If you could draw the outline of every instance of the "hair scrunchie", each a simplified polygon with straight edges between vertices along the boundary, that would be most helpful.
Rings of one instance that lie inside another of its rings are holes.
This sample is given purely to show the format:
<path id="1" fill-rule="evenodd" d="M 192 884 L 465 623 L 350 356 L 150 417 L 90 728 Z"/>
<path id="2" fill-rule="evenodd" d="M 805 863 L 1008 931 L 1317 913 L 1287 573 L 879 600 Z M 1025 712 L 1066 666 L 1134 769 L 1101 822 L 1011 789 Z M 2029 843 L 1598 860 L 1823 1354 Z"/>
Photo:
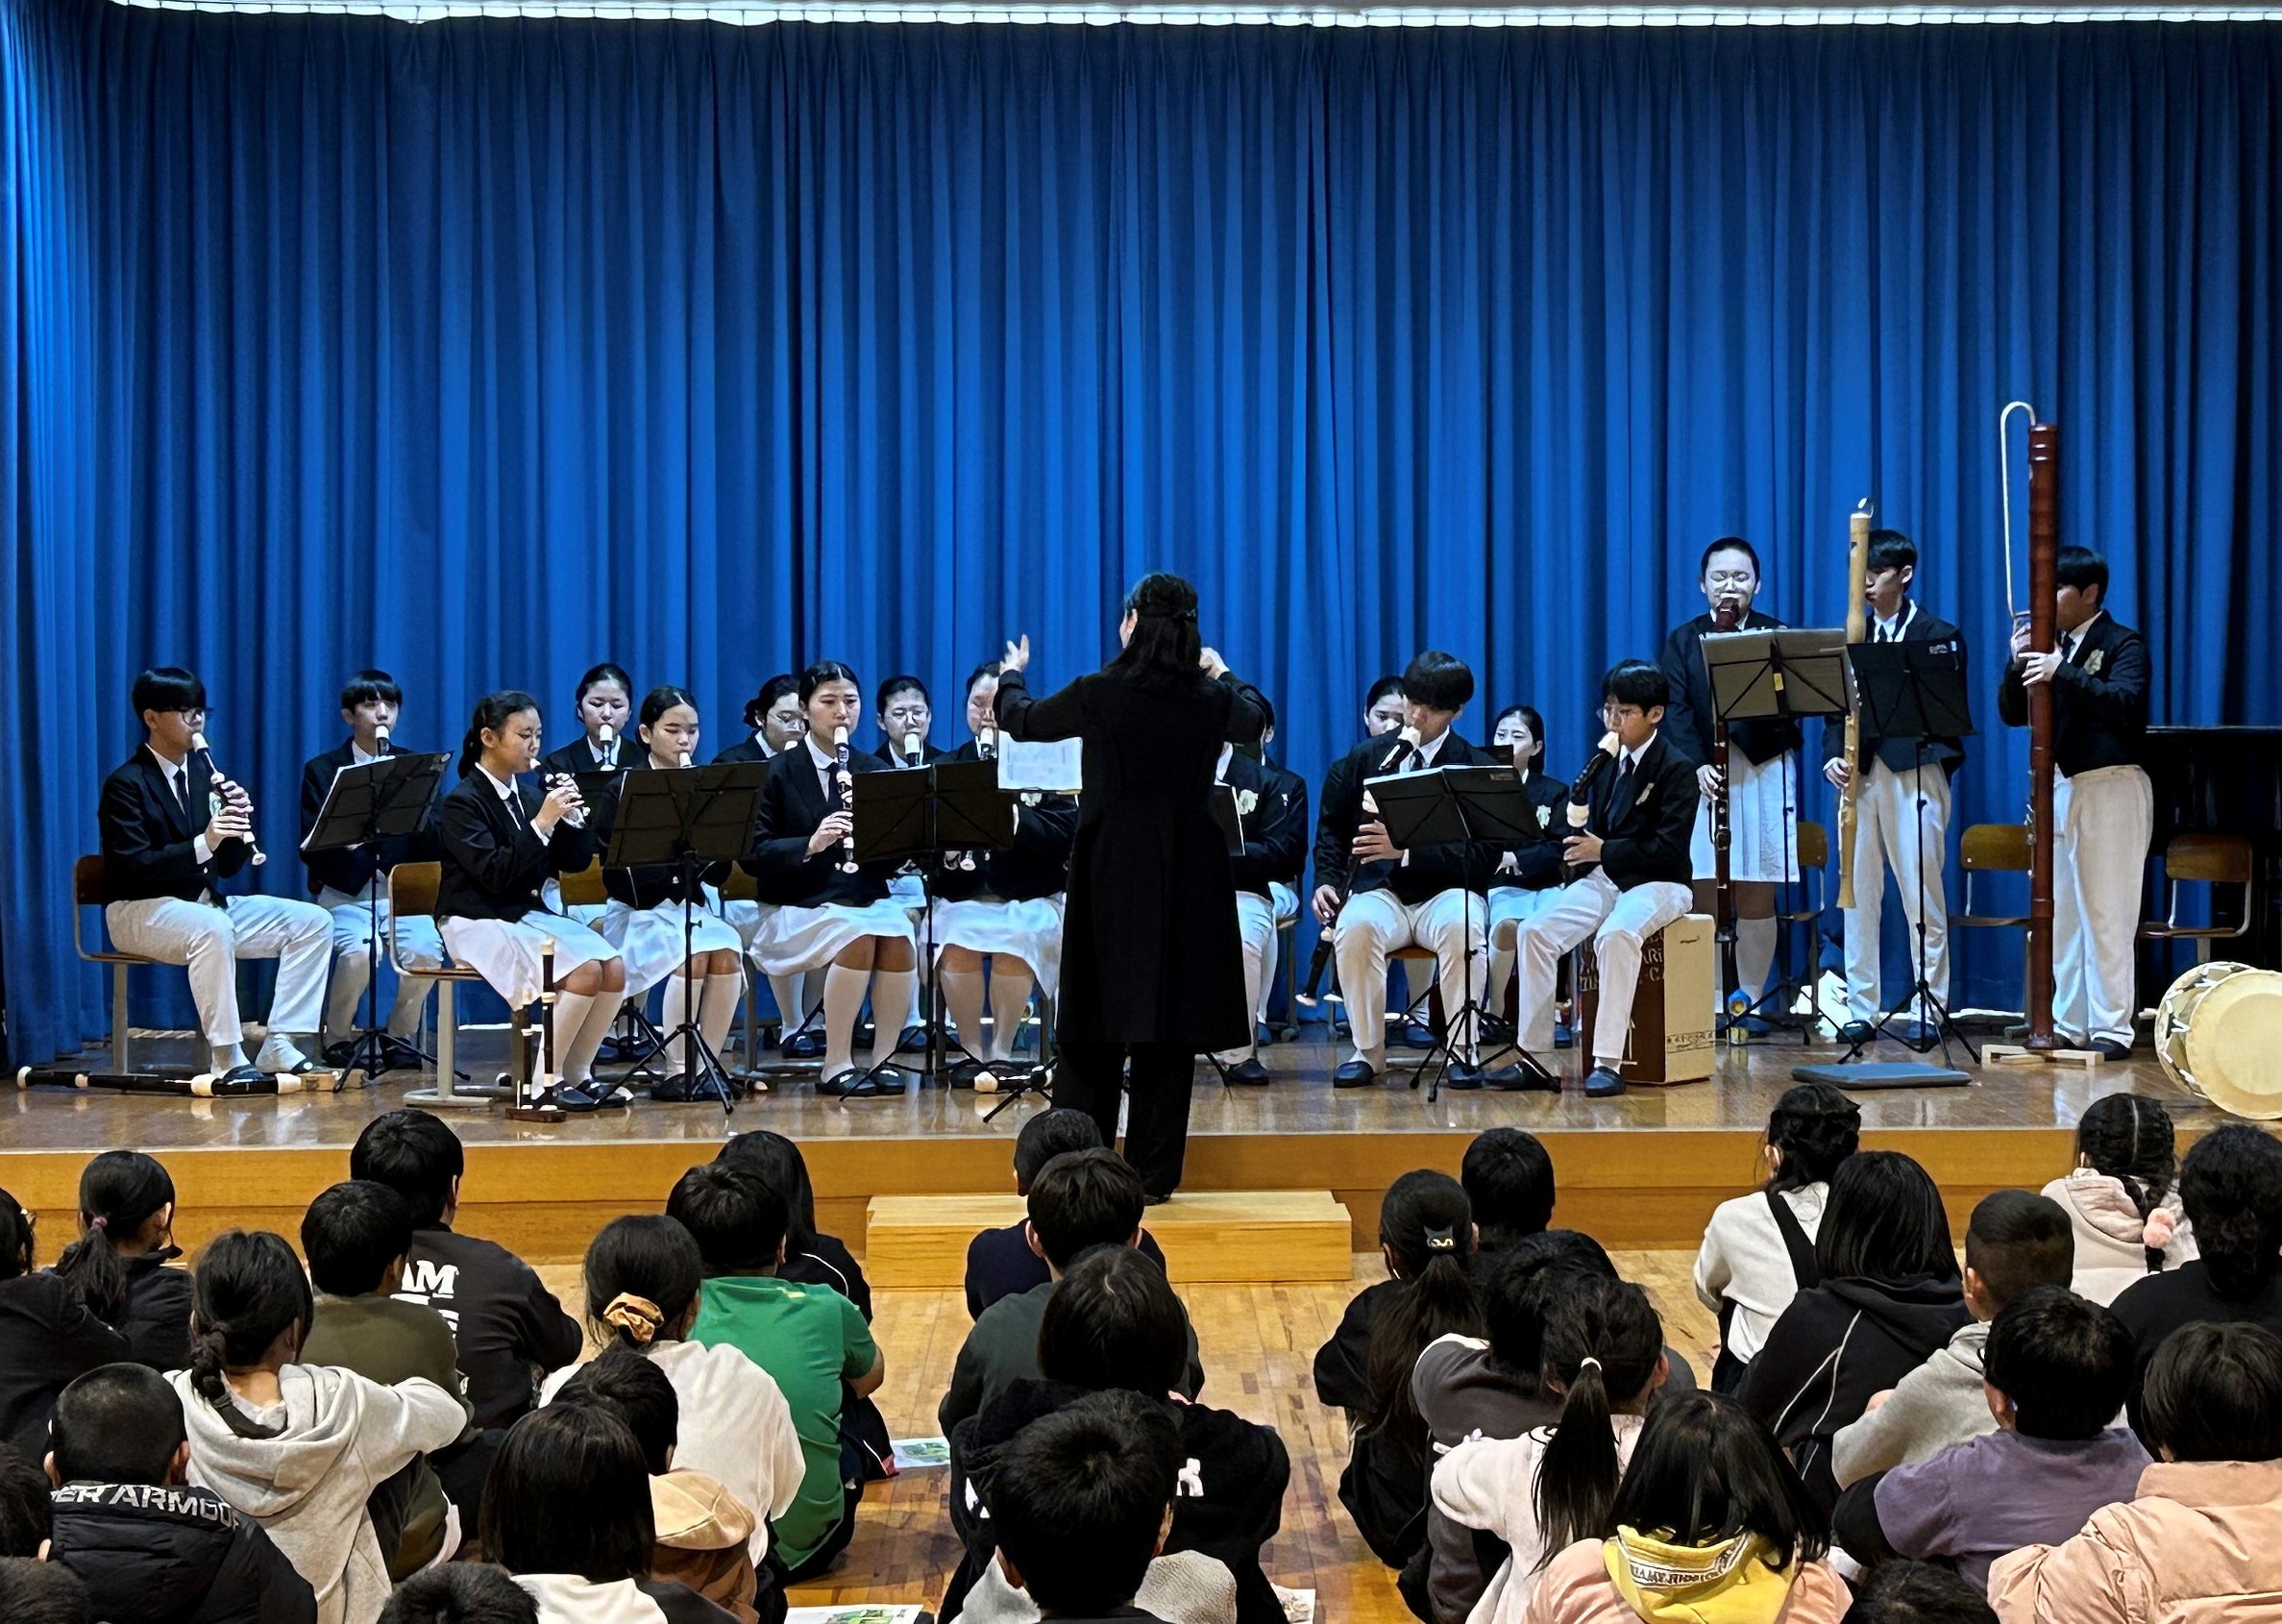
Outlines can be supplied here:
<path id="1" fill-rule="evenodd" d="M 654 1302 L 629 1293 L 619 1293 L 602 1312 L 602 1320 L 625 1333 L 636 1346 L 646 1346 L 652 1342 L 665 1323 L 664 1313 Z"/>
<path id="2" fill-rule="evenodd" d="M 1430 1251 L 1456 1251 L 1457 1245 L 1454 1230 L 1444 1227 L 1429 1227 L 1425 1232 L 1425 1244 Z"/>
<path id="3" fill-rule="evenodd" d="M 1579 1361 L 1579 1375 L 1582 1376 L 1584 1370 L 1589 1367 L 1595 1370 L 1604 1370 L 1602 1363 L 1597 1357 L 1588 1355 Z"/>

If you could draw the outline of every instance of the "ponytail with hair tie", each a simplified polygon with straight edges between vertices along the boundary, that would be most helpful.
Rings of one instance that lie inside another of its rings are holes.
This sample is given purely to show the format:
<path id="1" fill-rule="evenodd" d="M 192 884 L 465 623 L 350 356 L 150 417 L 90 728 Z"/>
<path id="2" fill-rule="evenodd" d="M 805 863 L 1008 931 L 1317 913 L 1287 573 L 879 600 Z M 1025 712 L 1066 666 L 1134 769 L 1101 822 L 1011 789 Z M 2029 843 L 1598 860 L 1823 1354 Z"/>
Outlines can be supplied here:
<path id="1" fill-rule="evenodd" d="M 654 1341 L 666 1323 L 663 1312 L 653 1301 L 629 1293 L 622 1292 L 613 1298 L 603 1312 L 602 1320 L 616 1329 L 627 1342 L 636 1347 L 646 1347 Z"/>
<path id="2" fill-rule="evenodd" d="M 1424 1232 L 1426 1248 L 1432 1252 L 1453 1252 L 1458 1248 L 1454 1230 L 1446 1226 L 1428 1226 Z"/>
<path id="3" fill-rule="evenodd" d="M 1662 1325 L 1641 1288 L 1619 1280 L 1579 1275 L 1563 1280 L 1559 1292 L 1548 1295 L 1542 1353 L 1544 1377 L 1564 1389 L 1559 1418 L 1545 1445 L 1532 1493 L 1542 1542 L 1534 1566 L 1540 1570 L 1558 1553 L 1576 1541 L 1604 1538 L 1614 1531 L 1609 1520 L 1624 1469 L 1612 1419 L 1615 1405 L 1643 1399 L 1662 1357 Z"/>

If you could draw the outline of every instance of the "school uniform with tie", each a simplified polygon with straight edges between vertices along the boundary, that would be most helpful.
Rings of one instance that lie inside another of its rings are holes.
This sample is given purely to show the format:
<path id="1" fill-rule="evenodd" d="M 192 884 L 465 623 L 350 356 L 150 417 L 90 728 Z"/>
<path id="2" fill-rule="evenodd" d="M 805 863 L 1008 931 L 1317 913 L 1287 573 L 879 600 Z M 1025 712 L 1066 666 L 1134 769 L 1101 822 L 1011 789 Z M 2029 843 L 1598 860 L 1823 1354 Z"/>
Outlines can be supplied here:
<path id="1" fill-rule="evenodd" d="M 1253 1016 L 1253 1041 L 1215 1057 L 1226 1067 L 1257 1057 L 1257 1027 L 1264 1022 L 1267 999 L 1280 960 L 1278 931 L 1282 924 L 1297 917 L 1299 902 L 1297 888 L 1307 857 L 1308 790 L 1304 780 L 1271 764 L 1223 747 L 1218 780 L 1235 792 L 1244 845 L 1231 855 L 1248 1006 Z"/>
<path id="2" fill-rule="evenodd" d="M 583 731 L 577 738 L 542 757 L 538 770 L 542 785 L 551 775 L 614 773 L 628 769 L 644 751 L 639 742 L 623 736 L 614 737 L 608 748 L 600 747 Z M 607 903 L 564 904 L 557 880 L 550 876 L 544 898 L 549 909 L 598 930 L 607 911 Z M 564 864 L 557 873 L 576 873 L 579 865 Z"/>
<path id="3" fill-rule="evenodd" d="M 1325 845 L 1318 839 L 1318 882 L 1337 886 L 1353 867 L 1351 892 L 1334 925 L 1334 951 L 1354 1046 L 1348 1062 L 1367 1064 L 1375 1075 L 1385 1069 L 1386 965 L 1392 951 L 1414 944 L 1435 952 L 1444 1015 L 1453 1020 L 1469 1000 L 1480 1006 L 1485 995 L 1487 905 L 1484 892 L 1500 854 L 1487 843 L 1445 843 L 1415 848 L 1393 859 L 1357 864 L 1350 853 L 1338 853 L 1337 869 L 1324 870 Z M 1394 747 L 1383 737 L 1359 745 L 1336 772 L 1350 804 L 1325 807 L 1326 818 L 1352 834 L 1367 818 L 1361 801 L 1374 771 Z M 1498 757 L 1450 731 L 1398 758 L 1398 772 L 1425 771 L 1439 766 L 1502 764 Z"/>
<path id="4" fill-rule="evenodd" d="M 564 819 L 543 835 L 532 823 L 546 797 L 536 785 L 520 776 L 501 781 L 478 762 L 445 797 L 439 812 L 441 865 L 437 908 L 440 934 L 454 963 L 477 970 L 501 997 L 517 1008 L 538 997 L 542 980 L 542 945 L 552 940 L 556 981 L 585 964 L 620 957 L 618 949 L 592 928 L 545 907 L 544 887 L 555 872 L 583 868 L 593 855 L 589 832 Z"/>
<path id="5" fill-rule="evenodd" d="M 847 947 L 864 937 L 917 939 L 908 910 L 888 898 L 888 865 L 871 864 L 850 874 L 840 872 L 844 852 L 838 844 L 813 855 L 806 850 L 810 839 L 829 813 L 842 805 L 833 753 L 806 738 L 776 759 L 761 793 L 760 831 L 753 858 L 746 865 L 766 909 L 748 955 L 765 975 L 789 975 L 828 965 Z M 850 750 L 850 774 L 889 771 L 884 764 L 866 752 Z"/>
<path id="6" fill-rule="evenodd" d="M 1752 719 L 1729 725 L 1728 809 L 1730 879 L 1736 882 L 1794 882 L 1798 876 L 1793 823 L 1798 806 L 1792 773 L 1802 739 L 1797 722 L 1786 719 Z M 1717 630 L 1712 617 L 1705 612 L 1673 629 L 1659 659 L 1672 697 L 1658 735 L 1693 768 L 1712 763 L 1717 710 L 1702 648 L 1704 637 Z M 1716 876 L 1716 855 L 1711 838 L 1711 804 L 1701 798 L 1689 846 L 1693 878 L 1707 881 Z M 1753 610 L 1736 630 L 1780 629 L 1785 623 Z"/>
<path id="7" fill-rule="evenodd" d="M 2147 723 L 2150 663 L 2146 638 L 2103 610 L 2058 643 L 2065 659 L 2051 679 L 2055 777 L 2053 1023 L 2060 1034 L 2082 1043 L 2105 1041 L 2128 1047 L 2134 1040 L 2135 951 L 2147 855 L 2152 833 L 2152 785 L 2142 762 Z M 1999 693 L 2000 714 L 2009 726 L 2026 726 L 2027 699 L 2018 664 L 2008 663 Z"/>
<path id="8" fill-rule="evenodd" d="M 207 1042 L 214 1051 L 235 1051 L 243 1034 L 234 973 L 237 959 L 276 958 L 280 966 L 266 1025 L 275 1035 L 313 1036 L 319 1029 L 332 932 L 331 917 L 310 901 L 254 895 L 224 895 L 224 885 L 248 864 L 253 850 L 246 841 L 229 840 L 209 850 L 204 832 L 210 817 L 211 777 L 201 761 L 167 762 L 146 744 L 106 778 L 98 803 L 107 928 L 119 949 L 185 968 Z"/>
<path id="9" fill-rule="evenodd" d="M 1553 1040 L 1555 985 L 1558 957 L 1590 938 L 1595 946 L 1600 993 L 1590 1043 L 1595 1065 L 1613 1070 L 1626 1050 L 1644 941 L 1688 912 L 1692 902 L 1687 837 L 1700 800 L 1694 767 L 1660 730 L 1639 749 L 1624 752 L 1591 788 L 1586 829 L 1604 840 L 1601 860 L 1579 878 L 1558 888 L 1534 914 L 1520 931 L 1521 983 L 1518 1006 L 1525 1048 L 1548 1050 Z"/>
<path id="10" fill-rule="evenodd" d="M 1947 1007 L 1950 982 L 1944 869 L 1946 835 L 1951 809 L 1951 780 L 1964 759 L 1963 741 L 1955 738 L 1884 739 L 1874 732 L 1864 712 L 1858 734 L 1860 775 L 1854 791 L 1855 835 L 1853 885 L 1857 906 L 1846 913 L 1845 962 L 1849 1021 L 1872 1021 L 1881 1013 L 1879 949 L 1886 870 L 1892 869 L 1909 925 L 1913 972 L 1918 971 L 1920 895 L 1924 898 L 1922 974 L 1933 997 Z M 1864 636 L 1871 642 L 1954 642 L 1961 673 L 1965 656 L 1959 629 L 1906 600 L 1892 622 L 1872 618 Z M 1844 724 L 1842 719 L 1825 724 L 1826 757 L 1835 760 L 1843 751 Z"/>
<path id="11" fill-rule="evenodd" d="M 1041 993 L 1049 999 L 1058 994 L 1068 867 L 1077 823 L 1077 801 L 1067 796 L 1042 796 L 1035 804 L 1014 805 L 1014 842 L 1007 848 L 979 854 L 975 870 L 948 870 L 933 881 L 936 902 L 932 932 L 938 956 L 946 947 L 962 947 L 986 956 L 1005 955 L 1030 965 Z M 940 758 L 953 762 L 981 761 L 980 745 L 973 741 Z"/>
<path id="12" fill-rule="evenodd" d="M 432 859 L 438 845 L 433 823 L 442 799 L 439 792 L 423 829 L 413 836 L 380 842 L 378 851 L 367 845 L 303 854 L 310 893 L 331 919 L 332 975 L 324 1022 L 326 1041 L 346 1038 L 356 1025 L 357 1009 L 373 973 L 375 928 L 383 944 L 390 939 L 392 913 L 387 895 L 387 874 L 400 861 Z M 400 979 L 385 1027 L 392 1036 L 406 1040 L 417 1034 L 433 979 L 417 972 L 442 969 L 444 946 L 432 919 L 408 918 L 394 928 Z M 353 739 L 309 759 L 304 767 L 300 796 L 302 838 L 308 839 L 338 772 L 403 752 L 384 740 L 380 755 L 367 755 Z"/>

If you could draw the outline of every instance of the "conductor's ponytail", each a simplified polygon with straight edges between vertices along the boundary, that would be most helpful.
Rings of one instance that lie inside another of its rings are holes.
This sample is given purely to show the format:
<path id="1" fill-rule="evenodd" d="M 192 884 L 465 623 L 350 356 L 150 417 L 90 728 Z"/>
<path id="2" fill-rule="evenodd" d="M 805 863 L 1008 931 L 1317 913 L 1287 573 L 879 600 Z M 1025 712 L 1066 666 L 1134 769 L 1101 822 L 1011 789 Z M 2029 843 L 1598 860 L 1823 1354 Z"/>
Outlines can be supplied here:
<path id="1" fill-rule="evenodd" d="M 1560 1415 L 1542 1455 L 1533 1494 L 1541 1539 L 1538 1568 L 1574 1541 L 1606 1538 L 1623 1469 L 1611 1420 L 1616 1407 L 1644 1401 L 1662 1355 L 1662 1326 L 1642 1289 L 1614 1279 L 1566 1273 L 1546 1295 L 1543 1380 L 1565 1392 Z"/>
<path id="2" fill-rule="evenodd" d="M 297 1326 L 306 1334 L 313 1305 L 307 1278 L 289 1243 L 274 1233 L 232 1230 L 215 1237 L 203 1250 L 194 1266 L 189 1370 L 195 1391 L 219 1408 L 228 1402 L 227 1372 L 258 1367 L 281 1336 Z"/>
<path id="3" fill-rule="evenodd" d="M 478 704 L 464 738 L 457 768 L 457 776 L 463 780 L 475 772 L 484 750 L 482 735 L 487 731 L 496 733 L 502 731 L 510 718 L 521 711 L 538 711 L 538 701 L 527 692 L 503 689 L 485 696 Z"/>

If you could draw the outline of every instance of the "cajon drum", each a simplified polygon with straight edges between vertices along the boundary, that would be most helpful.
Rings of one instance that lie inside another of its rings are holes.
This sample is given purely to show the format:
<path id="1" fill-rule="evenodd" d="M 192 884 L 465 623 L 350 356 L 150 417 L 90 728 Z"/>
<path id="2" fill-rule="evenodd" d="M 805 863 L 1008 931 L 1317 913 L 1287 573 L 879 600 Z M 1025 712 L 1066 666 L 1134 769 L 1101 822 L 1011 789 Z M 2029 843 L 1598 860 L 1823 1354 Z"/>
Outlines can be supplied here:
<path id="1" fill-rule="evenodd" d="M 1660 1085 L 1705 1079 L 1713 1073 L 1715 1060 L 1714 921 L 1707 915 L 1687 914 L 1643 943 L 1641 969 L 1625 1055 L 1618 1070 L 1627 1082 Z M 1590 939 L 1578 951 L 1576 1033 L 1581 1046 L 1588 1046 L 1598 1000 L 1598 967 Z"/>

